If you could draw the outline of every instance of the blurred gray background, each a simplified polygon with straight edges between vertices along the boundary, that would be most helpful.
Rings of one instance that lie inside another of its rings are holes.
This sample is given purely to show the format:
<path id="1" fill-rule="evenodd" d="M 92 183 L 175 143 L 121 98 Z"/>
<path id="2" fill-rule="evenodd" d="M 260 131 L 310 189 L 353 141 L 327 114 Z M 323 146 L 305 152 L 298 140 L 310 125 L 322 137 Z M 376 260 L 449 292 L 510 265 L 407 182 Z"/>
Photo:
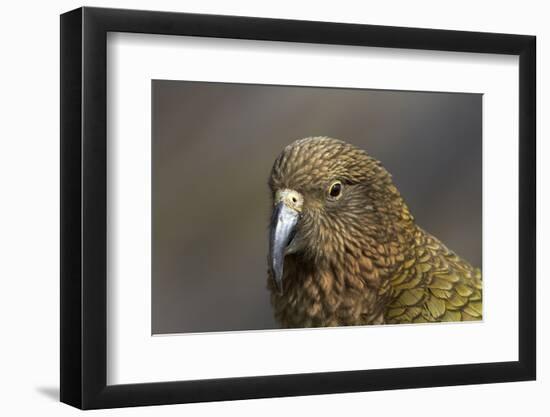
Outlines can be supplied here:
<path id="1" fill-rule="evenodd" d="M 284 146 L 296 139 L 319 135 L 335 137 L 359 146 L 381 161 L 393 175 L 394 181 L 420 225 L 474 265 L 482 267 L 482 96 L 477 94 L 435 93 L 353 89 L 297 87 L 153 80 L 152 87 L 153 214 L 152 325 L 152 334 L 263 329 L 276 328 L 266 287 L 267 229 L 270 213 L 270 203 L 267 182 L 272 164 Z"/>

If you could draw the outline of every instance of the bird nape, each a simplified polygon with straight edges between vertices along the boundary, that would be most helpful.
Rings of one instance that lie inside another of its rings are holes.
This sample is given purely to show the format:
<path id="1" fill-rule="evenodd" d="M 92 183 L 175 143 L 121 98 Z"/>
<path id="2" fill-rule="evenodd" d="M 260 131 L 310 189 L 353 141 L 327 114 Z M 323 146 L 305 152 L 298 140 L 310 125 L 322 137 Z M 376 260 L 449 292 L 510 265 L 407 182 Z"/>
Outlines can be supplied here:
<path id="1" fill-rule="evenodd" d="M 286 147 L 274 162 L 269 181 L 273 202 L 269 241 L 269 271 L 268 286 L 277 321 L 284 327 L 314 327 L 398 323 L 482 320 L 482 285 L 481 272 L 447 248 L 443 243 L 416 225 L 414 219 L 387 171 L 378 161 L 359 148 L 339 140 L 325 137 L 311 137 L 296 141 Z"/>

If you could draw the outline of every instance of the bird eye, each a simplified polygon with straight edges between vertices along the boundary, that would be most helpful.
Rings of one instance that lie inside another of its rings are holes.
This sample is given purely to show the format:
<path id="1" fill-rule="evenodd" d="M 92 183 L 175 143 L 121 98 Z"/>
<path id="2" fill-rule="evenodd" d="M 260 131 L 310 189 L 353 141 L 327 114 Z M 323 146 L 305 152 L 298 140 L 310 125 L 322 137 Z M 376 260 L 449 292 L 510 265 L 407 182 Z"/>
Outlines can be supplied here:
<path id="1" fill-rule="evenodd" d="M 330 197 L 334 198 L 338 198 L 341 194 L 342 190 L 342 186 L 341 182 L 337 181 L 333 183 L 332 183 L 330 187 L 329 188 L 329 193 Z"/>

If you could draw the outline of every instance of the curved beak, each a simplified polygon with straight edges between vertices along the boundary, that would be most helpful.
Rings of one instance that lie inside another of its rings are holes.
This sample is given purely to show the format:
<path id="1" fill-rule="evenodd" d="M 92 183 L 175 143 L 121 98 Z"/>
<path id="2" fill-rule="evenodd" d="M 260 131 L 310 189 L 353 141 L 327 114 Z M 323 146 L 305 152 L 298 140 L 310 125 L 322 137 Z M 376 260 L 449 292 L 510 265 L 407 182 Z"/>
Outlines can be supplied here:
<path id="1" fill-rule="evenodd" d="M 272 275 L 280 294 L 283 292 L 283 274 L 284 258 L 287 252 L 287 249 L 295 234 L 296 225 L 299 217 L 299 212 L 296 210 L 287 206 L 284 202 L 280 202 L 274 207 L 270 228 L 269 253 L 269 259 Z"/>

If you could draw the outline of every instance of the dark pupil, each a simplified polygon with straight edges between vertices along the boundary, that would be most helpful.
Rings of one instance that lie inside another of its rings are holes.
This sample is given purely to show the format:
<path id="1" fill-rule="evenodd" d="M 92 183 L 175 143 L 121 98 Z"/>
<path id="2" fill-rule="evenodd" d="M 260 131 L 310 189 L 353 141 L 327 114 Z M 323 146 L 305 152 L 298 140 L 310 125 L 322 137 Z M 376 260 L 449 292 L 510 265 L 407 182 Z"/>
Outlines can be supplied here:
<path id="1" fill-rule="evenodd" d="M 337 183 L 333 185 L 330 190 L 330 196 L 335 197 L 339 196 L 339 195 L 341 191 L 341 184 Z"/>

